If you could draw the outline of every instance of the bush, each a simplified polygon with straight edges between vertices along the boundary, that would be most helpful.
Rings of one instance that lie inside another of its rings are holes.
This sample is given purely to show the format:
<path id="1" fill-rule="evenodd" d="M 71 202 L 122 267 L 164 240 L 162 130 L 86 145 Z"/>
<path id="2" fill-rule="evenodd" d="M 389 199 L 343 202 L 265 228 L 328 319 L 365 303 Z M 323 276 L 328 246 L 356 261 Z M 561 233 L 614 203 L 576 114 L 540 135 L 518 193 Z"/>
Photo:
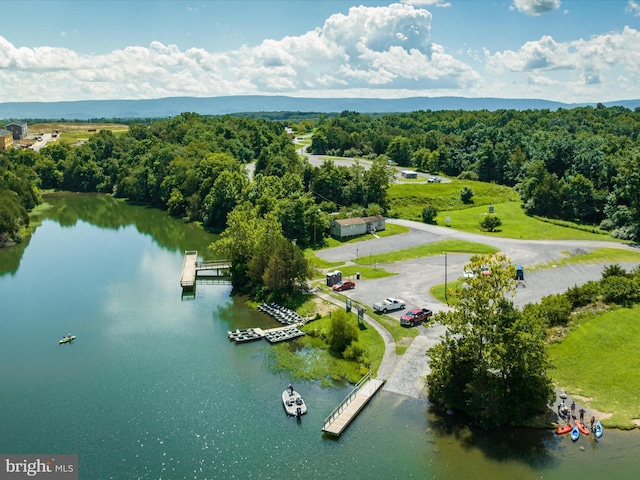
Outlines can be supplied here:
<path id="1" fill-rule="evenodd" d="M 336 310 L 332 314 L 330 329 L 328 333 L 328 341 L 330 349 L 335 355 L 342 355 L 350 344 L 358 341 L 358 328 L 355 321 L 352 319 L 352 315 L 350 315 L 343 310 Z"/>
<path id="2" fill-rule="evenodd" d="M 478 177 L 477 173 L 476 173 L 472 171 L 464 171 L 458 175 L 457 179 L 460 180 L 470 180 L 477 181 L 479 177 Z"/>
<path id="3" fill-rule="evenodd" d="M 573 309 L 597 303 L 600 295 L 600 286 L 599 282 L 594 281 L 590 281 L 580 286 L 576 285 L 568 289 L 564 294 L 571 304 Z"/>
<path id="4" fill-rule="evenodd" d="M 546 321 L 549 326 L 565 326 L 569 321 L 572 310 L 572 304 L 564 294 L 554 294 L 542 298 L 539 307 L 539 313 Z"/>
<path id="5" fill-rule="evenodd" d="M 488 215 L 480 222 L 480 226 L 487 231 L 492 232 L 497 228 L 502 225 L 501 221 L 498 216 L 492 215 Z"/>
<path id="6" fill-rule="evenodd" d="M 601 221 L 601 222 L 599 226 L 599 229 L 605 231 L 609 231 L 613 230 L 614 226 L 613 222 L 610 219 L 606 218 Z"/>
<path id="7" fill-rule="evenodd" d="M 621 305 L 628 305 L 634 302 L 638 297 L 638 284 L 632 279 L 621 276 L 608 276 L 601 281 L 602 292 L 604 301 L 608 303 L 613 303 Z"/>
<path id="8" fill-rule="evenodd" d="M 356 361 L 360 363 L 367 363 L 368 358 L 367 351 L 366 347 L 362 343 L 358 341 L 354 341 L 348 346 L 347 346 L 342 355 L 344 359 L 349 360 Z"/>
<path id="9" fill-rule="evenodd" d="M 438 213 L 435 207 L 430 204 L 426 206 L 425 206 L 422 211 L 422 218 L 424 223 L 432 224 L 435 223 L 435 219 Z"/>
<path id="10" fill-rule="evenodd" d="M 468 204 L 473 202 L 472 198 L 473 198 L 474 194 L 473 190 L 469 187 L 468 186 L 464 186 L 461 191 L 460 193 L 460 197 L 462 201 L 464 204 Z"/>

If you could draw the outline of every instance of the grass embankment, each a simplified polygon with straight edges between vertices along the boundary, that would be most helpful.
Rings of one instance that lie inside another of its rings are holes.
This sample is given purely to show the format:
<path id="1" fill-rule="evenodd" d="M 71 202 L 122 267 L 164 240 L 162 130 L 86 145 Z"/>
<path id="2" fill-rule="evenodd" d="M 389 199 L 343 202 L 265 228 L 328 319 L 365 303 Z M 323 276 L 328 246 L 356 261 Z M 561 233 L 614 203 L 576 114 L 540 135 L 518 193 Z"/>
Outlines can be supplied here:
<path id="1" fill-rule="evenodd" d="M 277 344 L 269 349 L 268 358 L 269 368 L 275 372 L 285 371 L 295 380 L 319 380 L 323 386 L 329 386 L 335 381 L 347 381 L 355 384 L 369 369 L 369 365 L 363 365 L 356 362 L 342 359 L 331 354 L 328 345 L 324 339 L 331 325 L 331 317 L 327 315 L 320 319 L 311 322 L 302 328 L 307 334 L 294 342 Z M 371 372 L 375 375 L 381 363 L 385 347 L 382 337 L 371 327 L 366 324 L 359 329 L 359 341 L 367 349 Z M 357 315 L 350 313 L 353 322 L 357 322 Z"/>
<path id="2" fill-rule="evenodd" d="M 560 342 L 549 345 L 549 353 L 555 368 L 551 373 L 556 384 L 574 396 L 582 398 L 584 404 L 603 413 L 612 413 L 611 417 L 601 420 L 606 427 L 628 429 L 639 426 L 632 421 L 640 418 L 640 370 L 637 365 L 640 354 L 640 305 L 631 309 L 621 308 L 598 315 L 578 319 L 565 338 Z"/>
<path id="3" fill-rule="evenodd" d="M 81 141 L 86 140 L 96 133 L 102 130 L 108 130 L 117 135 L 128 131 L 129 127 L 123 124 L 103 123 L 78 123 L 55 122 L 51 123 L 42 123 L 29 125 L 29 129 L 32 134 L 42 132 L 48 134 L 52 134 L 57 130 L 59 134 L 58 141 L 65 143 L 75 143 Z"/>
<path id="4" fill-rule="evenodd" d="M 434 255 L 442 255 L 444 252 L 449 253 L 490 254 L 499 252 L 496 248 L 483 244 L 461 240 L 446 240 L 422 245 L 406 249 L 376 255 L 372 257 L 366 256 L 351 259 L 352 262 L 367 265 L 371 261 L 375 261 L 375 263 L 390 263 L 409 260 Z"/>

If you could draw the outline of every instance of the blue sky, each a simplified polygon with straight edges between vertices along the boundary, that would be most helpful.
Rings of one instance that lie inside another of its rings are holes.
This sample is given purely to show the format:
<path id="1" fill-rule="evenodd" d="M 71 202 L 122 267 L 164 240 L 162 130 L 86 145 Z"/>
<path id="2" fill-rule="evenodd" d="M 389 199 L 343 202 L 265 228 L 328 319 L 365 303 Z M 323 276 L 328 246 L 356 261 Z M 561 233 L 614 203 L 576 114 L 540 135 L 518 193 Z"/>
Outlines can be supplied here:
<path id="1" fill-rule="evenodd" d="M 471 97 L 534 98 L 571 102 L 599 102 L 640 98 L 640 0 L 399 0 L 395 2 L 327 0 L 182 0 L 176 1 L 24 0 L 3 3 L 5 14 L 9 8 L 11 21 L 0 24 L 0 102 L 157 98 L 175 96 L 212 96 L 257 94 L 314 97 L 375 97 L 384 98 L 449 95 Z"/>

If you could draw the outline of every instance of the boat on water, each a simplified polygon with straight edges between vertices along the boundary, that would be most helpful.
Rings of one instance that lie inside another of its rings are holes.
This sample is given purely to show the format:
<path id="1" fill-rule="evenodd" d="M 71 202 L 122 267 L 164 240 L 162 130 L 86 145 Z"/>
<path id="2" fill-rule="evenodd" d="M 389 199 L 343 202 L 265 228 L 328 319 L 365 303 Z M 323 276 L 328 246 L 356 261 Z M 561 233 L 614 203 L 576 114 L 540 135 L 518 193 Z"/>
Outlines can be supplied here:
<path id="1" fill-rule="evenodd" d="M 597 439 L 598 438 L 602 437 L 603 433 L 603 427 L 600 421 L 597 421 L 594 426 L 594 435 Z"/>
<path id="2" fill-rule="evenodd" d="M 307 412 L 307 407 L 304 401 L 298 392 L 295 391 L 291 385 L 282 393 L 282 399 L 283 403 L 286 413 L 290 416 L 295 416 L 298 418 Z"/>
<path id="3" fill-rule="evenodd" d="M 76 336 L 74 335 L 68 335 L 59 340 L 59 344 L 69 343 L 76 339 Z"/>
<path id="4" fill-rule="evenodd" d="M 576 420 L 575 423 L 575 424 L 581 433 L 585 435 L 589 435 L 589 431 L 586 427 L 582 422 Z"/>
<path id="5" fill-rule="evenodd" d="M 577 426 L 574 426 L 571 431 L 570 435 L 572 440 L 575 441 L 579 438 L 580 434 L 580 431 Z"/>
<path id="6" fill-rule="evenodd" d="M 561 435 L 570 432 L 573 428 L 572 426 L 567 424 L 556 429 L 556 433 Z"/>

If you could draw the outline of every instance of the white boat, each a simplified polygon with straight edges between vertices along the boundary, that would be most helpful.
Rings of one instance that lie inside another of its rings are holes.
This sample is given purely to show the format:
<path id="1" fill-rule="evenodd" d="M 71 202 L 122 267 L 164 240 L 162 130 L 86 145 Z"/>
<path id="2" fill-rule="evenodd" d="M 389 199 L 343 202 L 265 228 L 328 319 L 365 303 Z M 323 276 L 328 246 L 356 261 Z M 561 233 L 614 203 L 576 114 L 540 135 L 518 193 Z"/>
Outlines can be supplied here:
<path id="1" fill-rule="evenodd" d="M 307 412 L 307 407 L 304 401 L 298 392 L 295 391 L 291 385 L 282 393 L 282 399 L 284 407 L 288 415 L 293 416 L 299 417 Z"/>

